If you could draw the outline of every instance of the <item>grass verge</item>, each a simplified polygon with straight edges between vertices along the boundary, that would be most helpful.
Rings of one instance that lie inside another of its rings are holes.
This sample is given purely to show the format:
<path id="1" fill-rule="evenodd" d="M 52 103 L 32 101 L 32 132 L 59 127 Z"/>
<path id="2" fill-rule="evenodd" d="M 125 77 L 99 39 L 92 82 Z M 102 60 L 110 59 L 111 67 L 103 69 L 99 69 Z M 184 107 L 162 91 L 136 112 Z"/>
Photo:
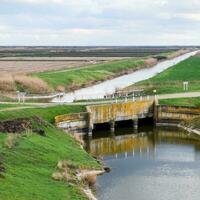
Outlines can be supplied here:
<path id="1" fill-rule="evenodd" d="M 185 106 L 196 107 L 200 107 L 200 97 L 196 97 L 198 98 L 183 98 L 171 99 L 167 99 L 159 100 L 159 104 L 163 105 L 178 106 Z"/>
<path id="2" fill-rule="evenodd" d="M 142 81 L 132 86 L 128 87 L 129 89 L 137 87 L 138 88 L 143 88 L 147 94 L 152 94 L 153 90 L 156 89 L 158 94 L 172 93 L 183 92 L 183 81 L 189 81 L 189 92 L 192 91 L 200 91 L 200 77 L 199 79 L 200 71 L 200 57 L 198 56 L 194 56 L 162 72 L 154 77 L 144 81 Z"/>
<path id="3" fill-rule="evenodd" d="M 86 108 L 84 107 L 86 106 L 74 105 L 69 105 L 71 106 L 65 105 L 58 105 L 58 106 L 43 108 L 30 108 L 17 110 L 5 111 L 0 112 L 0 120 L 3 120 L 21 118 L 25 117 L 25 118 L 33 116 L 37 116 L 40 117 L 46 121 L 51 122 L 49 123 L 54 123 L 54 118 L 55 116 L 69 113 L 73 113 L 84 112 Z"/>

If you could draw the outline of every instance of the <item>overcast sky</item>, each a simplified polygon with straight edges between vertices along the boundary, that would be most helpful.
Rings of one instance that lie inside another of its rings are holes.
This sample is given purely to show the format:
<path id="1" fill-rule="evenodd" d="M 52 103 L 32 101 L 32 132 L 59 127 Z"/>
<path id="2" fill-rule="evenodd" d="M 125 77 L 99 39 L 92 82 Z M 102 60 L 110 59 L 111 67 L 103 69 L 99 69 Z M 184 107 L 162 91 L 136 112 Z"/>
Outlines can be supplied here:
<path id="1" fill-rule="evenodd" d="M 200 45 L 200 0 L 0 0 L 0 45 Z"/>

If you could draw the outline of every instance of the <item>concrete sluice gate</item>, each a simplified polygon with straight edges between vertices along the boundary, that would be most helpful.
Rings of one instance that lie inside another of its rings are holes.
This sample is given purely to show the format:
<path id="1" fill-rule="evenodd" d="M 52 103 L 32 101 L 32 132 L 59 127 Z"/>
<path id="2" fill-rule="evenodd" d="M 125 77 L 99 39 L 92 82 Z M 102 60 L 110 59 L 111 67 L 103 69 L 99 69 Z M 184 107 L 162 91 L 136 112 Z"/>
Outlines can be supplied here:
<path id="1" fill-rule="evenodd" d="M 155 105 L 154 101 L 140 101 L 138 102 L 125 102 L 121 103 L 103 104 L 97 105 L 87 106 L 87 112 L 58 116 L 55 119 L 56 125 L 61 128 L 66 129 L 70 131 L 76 131 L 85 130 L 91 135 L 94 128 L 102 127 L 103 126 L 109 128 L 114 131 L 116 126 L 120 125 L 120 123 L 125 122 L 136 129 L 138 128 L 138 123 L 140 119 L 148 118 L 152 118 L 154 115 L 154 109 Z"/>
<path id="2" fill-rule="evenodd" d="M 194 118 L 200 116 L 200 108 L 196 108 L 175 106 L 168 106 L 158 105 L 156 101 L 150 100 L 145 100 L 147 101 L 130 102 L 102 104 L 97 105 L 87 106 L 87 112 L 78 113 L 72 114 L 68 114 L 55 117 L 55 122 L 57 127 L 65 129 L 72 132 L 87 131 L 90 136 L 94 128 L 100 127 L 104 125 L 112 131 L 114 132 L 116 127 L 123 122 L 128 122 L 130 126 L 137 130 L 139 122 L 142 121 L 146 123 L 144 119 L 152 119 L 151 122 L 152 123 L 164 125 L 172 124 L 176 125 L 180 123 L 181 121 L 185 120 L 189 120 Z"/>

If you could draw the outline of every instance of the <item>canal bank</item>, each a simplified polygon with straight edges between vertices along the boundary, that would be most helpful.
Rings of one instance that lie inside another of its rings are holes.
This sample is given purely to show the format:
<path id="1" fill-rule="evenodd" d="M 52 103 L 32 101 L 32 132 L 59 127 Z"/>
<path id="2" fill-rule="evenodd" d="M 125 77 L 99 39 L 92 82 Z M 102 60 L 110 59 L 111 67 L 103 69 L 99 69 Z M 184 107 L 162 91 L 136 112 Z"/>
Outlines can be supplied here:
<path id="1" fill-rule="evenodd" d="M 53 99 L 53 102 L 73 102 L 74 100 L 95 99 L 104 98 L 105 95 L 114 93 L 117 89 L 124 88 L 129 86 L 137 82 L 148 79 L 165 70 L 196 54 L 199 51 L 196 51 L 188 53 L 177 57 L 170 60 L 165 61 L 161 62 L 154 66 L 146 69 L 142 69 L 134 72 L 130 74 L 121 76 L 110 80 L 105 81 L 99 84 L 95 85 L 85 88 L 77 90 L 73 91 L 75 92 L 65 94 L 62 99 L 58 98 Z"/>

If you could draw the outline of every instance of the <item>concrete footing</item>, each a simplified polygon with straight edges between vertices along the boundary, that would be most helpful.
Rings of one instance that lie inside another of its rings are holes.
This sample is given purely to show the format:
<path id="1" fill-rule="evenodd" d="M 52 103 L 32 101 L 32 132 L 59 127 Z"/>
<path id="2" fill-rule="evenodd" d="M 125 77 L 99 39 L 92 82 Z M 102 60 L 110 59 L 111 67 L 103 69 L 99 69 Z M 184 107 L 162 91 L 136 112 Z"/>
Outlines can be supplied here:
<path id="1" fill-rule="evenodd" d="M 110 122 L 110 128 L 111 132 L 114 132 L 115 130 L 115 121 L 113 120 L 111 121 Z"/>
<path id="2" fill-rule="evenodd" d="M 138 130 L 138 119 L 134 119 L 133 122 L 133 128 L 136 130 Z"/>
<path id="3" fill-rule="evenodd" d="M 91 137 L 92 137 L 92 136 L 93 132 L 92 134 L 93 128 L 94 127 L 89 127 L 88 132 L 88 136 Z"/>

